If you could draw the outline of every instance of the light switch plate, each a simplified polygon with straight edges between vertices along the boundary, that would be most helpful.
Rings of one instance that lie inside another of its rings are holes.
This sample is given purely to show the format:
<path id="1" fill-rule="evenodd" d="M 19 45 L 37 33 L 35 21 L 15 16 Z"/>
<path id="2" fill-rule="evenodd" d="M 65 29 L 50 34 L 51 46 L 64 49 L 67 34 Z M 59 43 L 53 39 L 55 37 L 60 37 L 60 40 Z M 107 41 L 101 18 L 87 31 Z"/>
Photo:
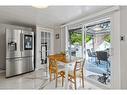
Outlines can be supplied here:
<path id="1" fill-rule="evenodd" d="M 120 41 L 125 41 L 125 35 L 121 35 L 120 37 Z"/>

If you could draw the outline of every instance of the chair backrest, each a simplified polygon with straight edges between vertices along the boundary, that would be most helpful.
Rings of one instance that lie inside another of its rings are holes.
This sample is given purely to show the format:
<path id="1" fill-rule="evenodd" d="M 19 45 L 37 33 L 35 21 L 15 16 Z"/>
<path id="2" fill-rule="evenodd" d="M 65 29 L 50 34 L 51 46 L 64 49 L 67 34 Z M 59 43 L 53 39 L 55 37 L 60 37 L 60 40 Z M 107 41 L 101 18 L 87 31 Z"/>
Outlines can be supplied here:
<path id="1" fill-rule="evenodd" d="M 85 62 L 85 57 L 84 59 L 77 61 L 76 61 L 74 69 L 74 73 L 76 73 L 76 71 L 83 71 L 84 66 Z"/>
<path id="2" fill-rule="evenodd" d="M 92 57 L 92 53 L 91 53 L 90 49 L 87 49 L 88 56 L 91 57 Z"/>
<path id="3" fill-rule="evenodd" d="M 65 62 L 66 61 L 66 57 L 65 54 L 53 54 L 55 55 L 50 55 L 48 56 L 49 62 L 49 70 L 52 71 L 56 71 L 54 72 L 58 73 L 58 68 L 59 70 L 58 66 L 57 61 L 61 61 Z"/>
<path id="4" fill-rule="evenodd" d="M 97 54 L 97 58 L 98 60 L 107 61 L 108 60 L 108 56 L 107 52 L 103 51 L 98 51 L 96 52 Z"/>
<path id="5" fill-rule="evenodd" d="M 94 48 L 91 48 L 91 51 L 94 52 Z"/>
<path id="6" fill-rule="evenodd" d="M 49 69 L 54 69 L 56 72 L 58 69 L 57 61 L 55 59 L 51 58 L 49 58 Z"/>

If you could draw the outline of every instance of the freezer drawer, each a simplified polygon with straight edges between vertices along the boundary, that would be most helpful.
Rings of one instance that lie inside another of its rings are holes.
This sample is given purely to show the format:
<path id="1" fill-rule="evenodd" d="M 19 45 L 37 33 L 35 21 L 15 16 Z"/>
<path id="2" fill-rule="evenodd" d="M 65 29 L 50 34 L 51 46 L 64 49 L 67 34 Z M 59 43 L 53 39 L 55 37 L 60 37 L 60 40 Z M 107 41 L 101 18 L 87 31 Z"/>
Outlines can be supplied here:
<path id="1" fill-rule="evenodd" d="M 34 57 L 29 57 L 29 71 L 33 71 L 34 69 Z"/>
<path id="2" fill-rule="evenodd" d="M 6 60 L 6 77 L 8 77 L 20 74 L 28 72 L 34 70 L 34 67 L 32 70 L 32 64 L 31 66 L 32 63 L 30 61 L 31 58 L 27 57 L 29 58 L 24 58 L 10 59 Z"/>

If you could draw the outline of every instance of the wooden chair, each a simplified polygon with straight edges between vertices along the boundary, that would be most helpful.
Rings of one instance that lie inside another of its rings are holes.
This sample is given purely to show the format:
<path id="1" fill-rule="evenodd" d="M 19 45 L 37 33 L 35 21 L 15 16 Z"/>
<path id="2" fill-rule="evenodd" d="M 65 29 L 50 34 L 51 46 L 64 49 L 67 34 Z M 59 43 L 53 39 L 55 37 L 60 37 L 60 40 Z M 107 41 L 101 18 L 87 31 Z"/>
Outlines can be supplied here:
<path id="1" fill-rule="evenodd" d="M 68 80 L 73 83 L 74 83 L 75 87 L 75 89 L 77 89 L 76 82 L 76 78 L 79 77 L 82 79 L 82 85 L 84 89 L 84 74 L 83 70 L 85 61 L 85 59 L 78 61 L 75 63 L 74 70 L 68 72 Z M 63 71 L 61 71 L 62 81 L 62 87 L 63 85 L 65 76 L 65 72 Z"/>
<path id="2" fill-rule="evenodd" d="M 52 74 L 54 74 L 54 78 L 56 79 L 56 83 L 55 87 L 57 87 L 57 78 L 62 77 L 61 74 L 61 70 L 59 70 L 59 67 L 57 63 L 57 60 L 53 58 L 49 58 L 49 69 L 50 79 L 51 82 L 52 78 Z M 63 70 L 62 69 L 62 71 L 63 71 Z"/>

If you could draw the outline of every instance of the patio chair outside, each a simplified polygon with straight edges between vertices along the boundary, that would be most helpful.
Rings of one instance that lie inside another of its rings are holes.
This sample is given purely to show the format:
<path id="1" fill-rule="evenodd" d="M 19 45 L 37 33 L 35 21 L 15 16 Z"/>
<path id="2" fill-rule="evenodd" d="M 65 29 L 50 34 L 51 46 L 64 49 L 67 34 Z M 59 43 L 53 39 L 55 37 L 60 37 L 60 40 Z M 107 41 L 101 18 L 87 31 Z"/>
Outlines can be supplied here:
<path id="1" fill-rule="evenodd" d="M 101 61 L 106 61 L 107 65 L 107 71 L 109 71 L 110 63 L 108 60 L 108 53 L 104 51 L 96 51 L 97 57 L 98 61 L 99 59 L 99 64 L 101 64 Z"/>
<path id="2" fill-rule="evenodd" d="M 91 50 L 89 49 L 87 49 L 88 56 L 91 58 L 91 62 L 92 62 L 92 58 L 95 58 L 95 63 L 96 61 L 96 54 L 91 52 Z"/>

